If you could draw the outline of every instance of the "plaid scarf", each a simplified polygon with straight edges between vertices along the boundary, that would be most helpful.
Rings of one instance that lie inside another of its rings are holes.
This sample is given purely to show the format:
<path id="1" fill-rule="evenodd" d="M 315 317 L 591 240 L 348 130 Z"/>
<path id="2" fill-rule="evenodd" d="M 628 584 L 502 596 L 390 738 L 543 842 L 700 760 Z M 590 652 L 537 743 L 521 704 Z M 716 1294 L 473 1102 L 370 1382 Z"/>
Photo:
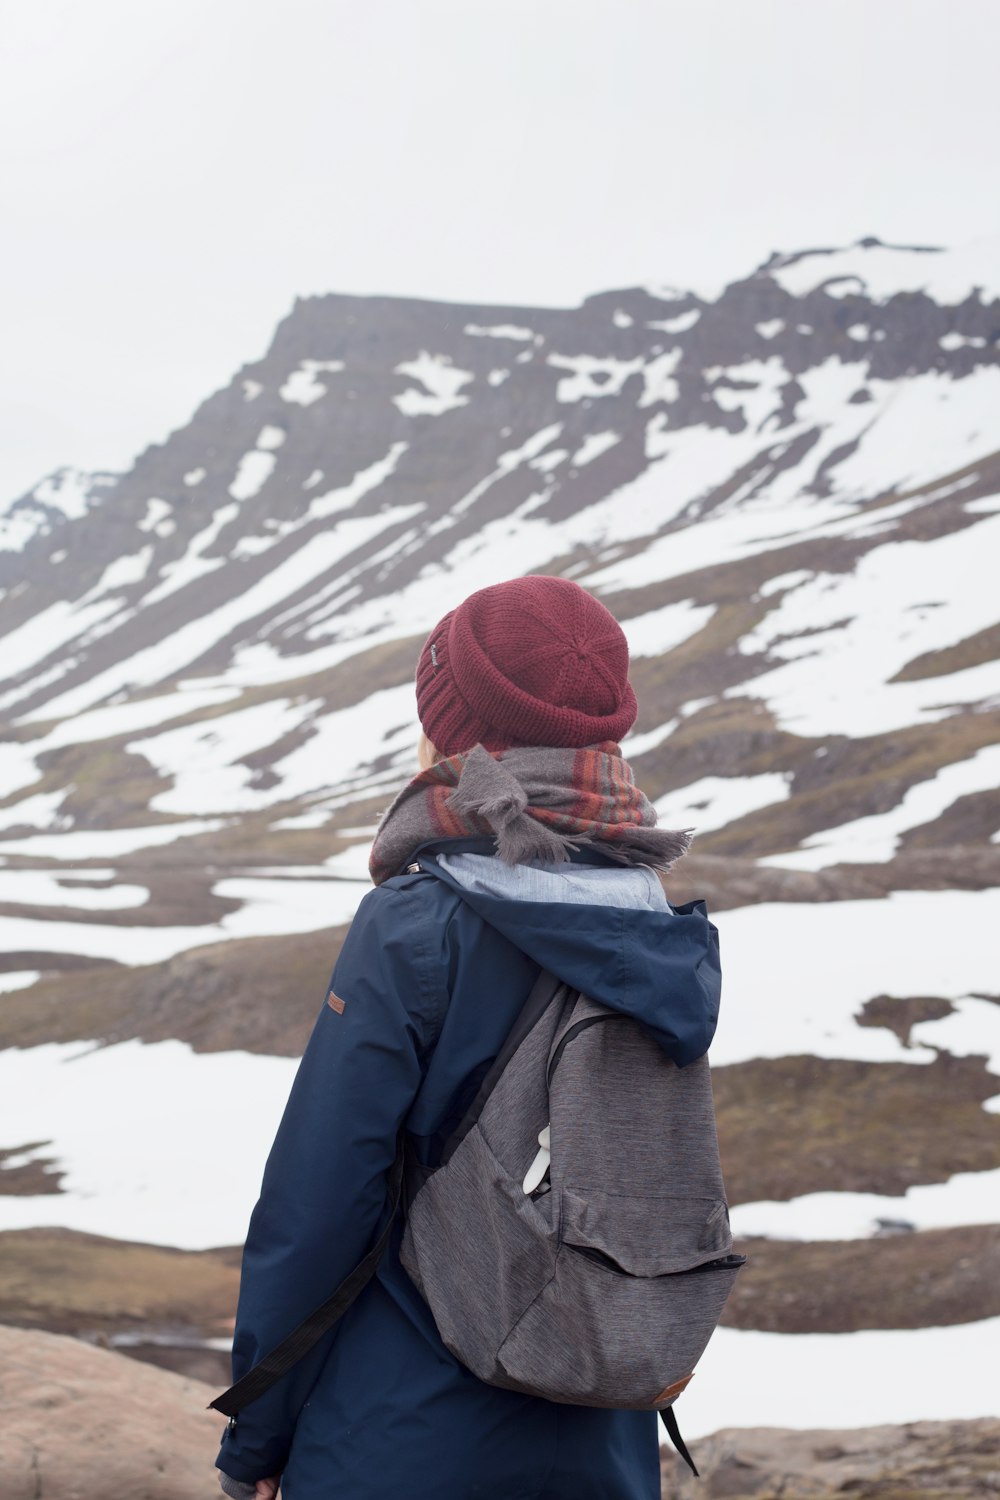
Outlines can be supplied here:
<path id="1" fill-rule="evenodd" d="M 557 863 L 568 859 L 568 850 L 593 845 L 618 862 L 666 869 L 687 851 L 692 833 L 657 829 L 655 809 L 635 784 L 634 774 L 615 743 L 608 741 L 582 749 L 523 747 L 489 753 L 481 746 L 439 761 L 415 777 L 397 796 L 381 819 L 372 848 L 369 869 L 376 886 L 399 871 L 419 844 L 443 838 L 493 836 L 499 856 L 511 865 L 538 858 Z"/>

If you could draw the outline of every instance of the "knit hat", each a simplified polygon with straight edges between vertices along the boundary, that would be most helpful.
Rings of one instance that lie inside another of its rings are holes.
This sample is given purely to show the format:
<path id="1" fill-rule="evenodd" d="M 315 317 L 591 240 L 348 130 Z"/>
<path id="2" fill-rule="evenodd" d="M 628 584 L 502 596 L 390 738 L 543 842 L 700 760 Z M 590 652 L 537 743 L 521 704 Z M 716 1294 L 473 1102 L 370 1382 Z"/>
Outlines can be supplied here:
<path id="1" fill-rule="evenodd" d="M 421 650 L 416 673 L 417 710 L 423 730 L 439 752 L 449 756 L 479 744 L 494 752 L 522 744 L 578 748 L 604 741 L 619 741 L 635 722 L 638 706 L 628 678 L 628 645 L 622 629 L 606 607 L 574 581 L 532 574 L 478 590 L 439 622 Z"/>

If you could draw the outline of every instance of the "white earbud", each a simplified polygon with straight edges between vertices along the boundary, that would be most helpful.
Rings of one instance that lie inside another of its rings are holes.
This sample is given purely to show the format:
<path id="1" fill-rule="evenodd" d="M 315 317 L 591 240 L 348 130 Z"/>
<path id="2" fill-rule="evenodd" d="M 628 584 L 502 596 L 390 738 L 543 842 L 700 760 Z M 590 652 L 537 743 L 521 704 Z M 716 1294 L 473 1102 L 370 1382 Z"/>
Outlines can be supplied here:
<path id="1" fill-rule="evenodd" d="M 550 1127 L 548 1124 L 539 1132 L 538 1141 L 540 1149 L 533 1160 L 523 1181 L 523 1190 L 526 1195 L 533 1193 L 540 1185 L 548 1172 L 550 1161 Z"/>

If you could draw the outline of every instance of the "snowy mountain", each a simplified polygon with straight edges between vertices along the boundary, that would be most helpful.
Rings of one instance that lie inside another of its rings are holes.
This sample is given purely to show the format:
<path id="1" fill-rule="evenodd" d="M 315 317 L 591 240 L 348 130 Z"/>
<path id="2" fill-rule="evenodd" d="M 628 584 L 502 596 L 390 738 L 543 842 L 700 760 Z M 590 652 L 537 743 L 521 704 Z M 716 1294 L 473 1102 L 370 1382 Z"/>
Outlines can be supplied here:
<path id="1" fill-rule="evenodd" d="M 873 241 L 779 256 L 711 301 L 668 287 L 603 293 L 568 311 L 333 296 L 298 301 L 267 352 L 119 478 L 59 472 L 0 518 L 0 921 L 3 931 L 0 1096 L 18 1099 L 0 1138 L 0 1230 L 43 1225 L 200 1250 L 239 1239 L 273 1123 L 345 926 L 366 884 L 366 847 L 379 812 L 414 768 L 413 666 L 420 641 L 443 612 L 474 588 L 523 571 L 565 573 L 601 594 L 628 632 L 642 717 L 624 747 L 665 823 L 699 830 L 694 850 L 670 879 L 675 900 L 704 895 L 718 915 L 730 985 L 713 1060 L 735 1228 L 762 1237 L 718 1349 L 778 1370 L 789 1334 L 816 1368 L 865 1341 L 864 1376 L 818 1414 L 802 1396 L 768 1415 L 766 1380 L 721 1411 L 718 1372 L 702 1430 L 725 1421 L 830 1423 L 877 1420 L 949 1414 L 887 1390 L 889 1366 L 913 1358 L 913 1327 L 936 1328 L 935 1358 L 971 1367 L 1000 1315 L 1000 994 L 995 961 L 1000 873 L 1000 250 L 895 249 Z M 205 1146 L 241 1089 L 273 1100 L 224 1193 Z M 953 1415 L 978 1415 L 973 1387 L 955 1378 Z M 92 1105 L 95 1093 L 132 1110 L 133 1131 Z M 182 1134 L 163 1097 L 184 1099 Z M 920 1297 L 885 1292 L 919 1278 Z"/>

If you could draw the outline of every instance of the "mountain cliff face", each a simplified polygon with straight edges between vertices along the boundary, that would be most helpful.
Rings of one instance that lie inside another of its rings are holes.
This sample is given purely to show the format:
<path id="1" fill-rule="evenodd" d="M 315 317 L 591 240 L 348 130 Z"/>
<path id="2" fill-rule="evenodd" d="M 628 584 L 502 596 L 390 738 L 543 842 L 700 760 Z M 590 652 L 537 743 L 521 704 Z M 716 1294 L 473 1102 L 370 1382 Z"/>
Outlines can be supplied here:
<path id="1" fill-rule="evenodd" d="M 926 1270 L 923 1322 L 980 1328 L 996 1314 L 994 1209 L 981 1200 L 1000 1172 L 998 988 L 988 935 L 1000 915 L 1000 254 L 890 248 L 876 242 L 778 256 L 711 302 L 665 287 L 603 293 L 568 311 L 333 296 L 298 301 L 266 353 L 121 477 L 57 473 L 0 517 L 0 908 L 4 1043 L 44 1095 L 81 1040 L 116 1043 L 75 1068 L 112 1092 L 150 1067 L 146 1089 L 181 1086 L 215 1107 L 223 1068 L 285 1066 L 302 1046 L 341 932 L 365 886 L 365 853 L 378 812 L 414 769 L 413 663 L 426 631 L 471 589 L 523 572 L 564 573 L 599 593 L 629 634 L 641 717 L 624 748 L 665 823 L 697 829 L 695 848 L 670 879 L 673 899 L 706 896 L 719 917 L 730 981 L 715 1073 L 731 1197 L 746 1209 L 742 1232 L 766 1236 L 733 1319 L 740 1328 L 785 1331 L 911 1328 L 913 1317 L 881 1294 L 894 1221 Z M 67 1146 L 60 1110 L 31 1102 L 0 1139 L 0 1226 L 54 1225 L 195 1247 L 234 1241 L 253 1187 L 205 1193 L 205 1216 L 184 1238 L 128 1191 L 97 1191 L 92 1145 Z M 851 1263 L 853 1294 L 796 1295 Z M 967 1249 L 971 1269 L 957 1284 L 944 1268 Z M 191 1158 L 175 1166 L 186 1192 L 199 1171 Z"/>

